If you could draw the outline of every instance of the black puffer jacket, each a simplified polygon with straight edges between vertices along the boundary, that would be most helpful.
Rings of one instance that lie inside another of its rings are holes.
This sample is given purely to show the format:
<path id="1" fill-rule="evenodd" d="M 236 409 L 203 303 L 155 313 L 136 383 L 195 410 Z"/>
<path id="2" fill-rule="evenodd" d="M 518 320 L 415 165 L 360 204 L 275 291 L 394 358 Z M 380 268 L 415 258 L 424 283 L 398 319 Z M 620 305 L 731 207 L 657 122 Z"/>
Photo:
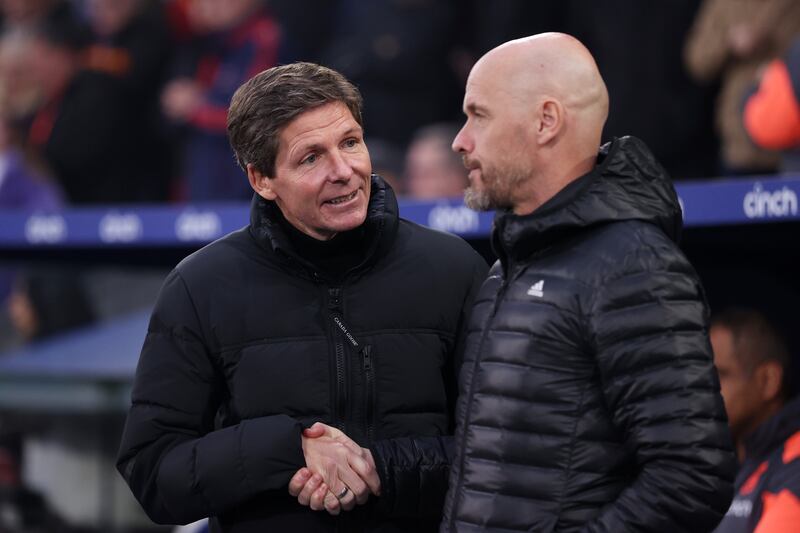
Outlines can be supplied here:
<path id="1" fill-rule="evenodd" d="M 250 226 L 222 238 L 184 260 L 167 278 L 154 310 L 137 370 L 130 410 L 117 466 L 151 519 L 160 523 L 184 523 L 212 515 L 215 531 L 236 532 L 295 531 L 435 531 L 441 516 L 452 447 L 452 410 L 454 403 L 456 355 L 472 299 L 486 273 L 486 263 L 463 240 L 398 219 L 395 195 L 375 176 L 364 235 L 365 259 L 340 282 L 328 280 L 325 273 L 295 254 L 272 204 L 255 197 Z M 337 519 L 301 506 L 287 492 L 288 480 L 304 464 L 300 431 L 317 420 L 339 427 L 363 446 L 370 445 L 382 480 L 382 497 Z M 339 324 L 349 331 L 350 341 Z"/>
<path id="2" fill-rule="evenodd" d="M 470 323 L 457 412 L 456 451 L 442 530 L 450 532 L 491 531 L 683 532 L 712 530 L 730 504 L 735 462 L 707 334 L 707 312 L 698 276 L 676 245 L 682 214 L 668 178 L 641 141 L 627 137 L 604 147 L 595 170 L 573 182 L 531 215 L 499 214 L 492 237 L 500 259 L 479 293 Z"/>

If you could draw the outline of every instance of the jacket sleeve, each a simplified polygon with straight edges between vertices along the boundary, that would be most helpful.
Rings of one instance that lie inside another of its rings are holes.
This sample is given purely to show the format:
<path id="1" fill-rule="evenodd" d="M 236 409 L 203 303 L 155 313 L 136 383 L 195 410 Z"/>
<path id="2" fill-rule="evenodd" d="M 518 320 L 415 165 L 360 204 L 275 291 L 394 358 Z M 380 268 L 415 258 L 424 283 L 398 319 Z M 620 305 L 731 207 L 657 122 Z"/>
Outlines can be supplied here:
<path id="1" fill-rule="evenodd" d="M 664 250 L 635 259 L 633 268 L 623 259 L 624 274 L 601 285 L 590 312 L 591 342 L 595 351 L 606 404 L 615 425 L 622 433 L 634 456 L 634 479 L 597 518 L 584 527 L 583 532 L 711 531 L 721 519 L 731 503 L 736 464 L 707 333 L 707 311 L 701 287 L 692 268 L 678 251 Z"/>
<path id="2" fill-rule="evenodd" d="M 117 461 L 117 467 L 150 518 L 157 523 L 186 523 L 223 512 L 268 490 L 285 488 L 294 472 L 304 464 L 300 441 L 301 427 L 299 422 L 283 414 L 252 419 L 214 431 L 214 420 L 222 402 L 224 381 L 212 362 L 191 297 L 180 274 L 174 271 L 165 282 L 152 316 L 136 373 L 132 394 L 132 405 L 127 420 Z"/>
<path id="3" fill-rule="evenodd" d="M 441 518 L 445 495 L 447 490 L 450 466 L 452 462 L 454 442 L 452 436 L 440 437 L 413 437 L 390 439 L 376 442 L 371 447 L 381 482 L 381 495 L 378 500 L 376 508 L 379 513 L 394 518 Z"/>
<path id="4" fill-rule="evenodd" d="M 454 455 L 454 440 L 452 435 L 443 436 L 398 438 L 379 441 L 372 445 L 371 449 L 381 481 L 381 495 L 377 507 L 379 512 L 395 518 L 431 518 L 440 519 L 448 486 L 450 468 Z M 458 327 L 454 346 L 445 368 L 443 377 L 448 398 L 448 415 L 452 422 L 457 391 L 457 379 L 462 361 L 467 328 L 474 298 L 486 277 L 487 265 L 481 257 L 475 253 L 468 288 L 461 307 Z"/>

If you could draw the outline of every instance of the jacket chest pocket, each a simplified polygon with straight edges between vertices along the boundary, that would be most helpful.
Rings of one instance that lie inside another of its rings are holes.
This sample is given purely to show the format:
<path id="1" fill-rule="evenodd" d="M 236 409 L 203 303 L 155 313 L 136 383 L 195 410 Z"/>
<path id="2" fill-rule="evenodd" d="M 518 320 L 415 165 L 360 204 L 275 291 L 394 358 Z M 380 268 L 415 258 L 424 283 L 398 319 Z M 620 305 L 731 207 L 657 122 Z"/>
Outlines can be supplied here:
<path id="1" fill-rule="evenodd" d="M 330 412 L 329 397 L 329 347 L 325 339 L 300 339 L 246 346 L 240 350 L 237 357 L 231 357 L 226 369 L 232 404 L 242 419 L 279 414 L 284 414 L 295 417 L 305 417 L 311 415 L 323 415 Z"/>

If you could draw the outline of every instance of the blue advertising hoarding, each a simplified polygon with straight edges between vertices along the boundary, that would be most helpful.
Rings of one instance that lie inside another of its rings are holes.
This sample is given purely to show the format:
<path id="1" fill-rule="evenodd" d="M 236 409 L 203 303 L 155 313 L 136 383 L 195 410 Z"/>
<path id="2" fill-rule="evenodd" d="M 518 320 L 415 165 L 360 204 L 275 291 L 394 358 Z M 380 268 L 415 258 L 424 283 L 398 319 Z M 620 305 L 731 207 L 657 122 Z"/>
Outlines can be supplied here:
<path id="1" fill-rule="evenodd" d="M 249 219 L 249 205 L 228 203 L 179 206 L 124 206 L 79 208 L 50 213 L 6 211 L 0 212 L 0 248 L 53 247 L 165 247 L 198 246 L 212 241 L 247 224 Z M 714 226 L 792 221 L 800 220 L 798 201 L 800 194 L 800 175 L 775 176 L 678 183 L 676 187 L 684 213 L 685 227 Z M 487 237 L 491 230 L 493 213 L 478 213 L 466 208 L 458 198 L 432 201 L 400 200 L 400 215 L 417 223 L 470 238 Z"/>

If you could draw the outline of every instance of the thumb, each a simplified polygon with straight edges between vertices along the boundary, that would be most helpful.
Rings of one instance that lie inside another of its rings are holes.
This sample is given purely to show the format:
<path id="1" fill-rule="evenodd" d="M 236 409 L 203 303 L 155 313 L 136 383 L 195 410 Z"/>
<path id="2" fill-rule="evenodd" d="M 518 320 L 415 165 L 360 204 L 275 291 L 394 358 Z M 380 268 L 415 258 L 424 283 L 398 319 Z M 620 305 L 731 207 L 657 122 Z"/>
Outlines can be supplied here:
<path id="1" fill-rule="evenodd" d="M 319 422 L 316 422 L 310 427 L 303 430 L 303 435 L 307 438 L 317 438 L 323 436 L 325 433 L 325 425 Z"/>

